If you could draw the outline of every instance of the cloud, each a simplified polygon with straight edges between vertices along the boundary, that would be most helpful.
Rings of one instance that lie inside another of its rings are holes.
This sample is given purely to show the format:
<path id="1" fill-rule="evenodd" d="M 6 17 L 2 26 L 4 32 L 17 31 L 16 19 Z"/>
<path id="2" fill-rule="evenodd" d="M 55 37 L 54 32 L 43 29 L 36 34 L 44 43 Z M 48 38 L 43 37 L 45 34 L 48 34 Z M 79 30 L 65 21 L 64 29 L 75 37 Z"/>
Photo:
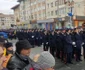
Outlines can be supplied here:
<path id="1" fill-rule="evenodd" d="M 0 12 L 7 13 L 12 13 L 14 12 L 10 9 L 17 4 L 18 4 L 17 0 L 0 0 Z"/>

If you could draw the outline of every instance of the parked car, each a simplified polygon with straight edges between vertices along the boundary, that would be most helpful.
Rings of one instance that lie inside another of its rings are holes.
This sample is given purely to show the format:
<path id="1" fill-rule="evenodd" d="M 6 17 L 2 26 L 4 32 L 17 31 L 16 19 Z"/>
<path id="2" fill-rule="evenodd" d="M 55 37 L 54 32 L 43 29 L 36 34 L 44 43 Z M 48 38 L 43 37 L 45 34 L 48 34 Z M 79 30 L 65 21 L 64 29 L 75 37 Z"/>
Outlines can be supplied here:
<path id="1" fill-rule="evenodd" d="M 8 34 L 4 32 L 0 32 L 0 36 L 2 36 L 6 39 L 8 39 Z"/>

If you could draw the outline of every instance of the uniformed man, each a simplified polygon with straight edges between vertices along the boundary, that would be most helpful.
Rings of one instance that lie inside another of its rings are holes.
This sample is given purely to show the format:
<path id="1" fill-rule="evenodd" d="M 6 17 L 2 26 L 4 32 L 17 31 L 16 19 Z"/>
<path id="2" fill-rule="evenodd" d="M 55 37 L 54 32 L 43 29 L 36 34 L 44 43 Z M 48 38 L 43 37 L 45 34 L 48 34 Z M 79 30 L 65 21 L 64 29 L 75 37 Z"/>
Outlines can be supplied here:
<path id="1" fill-rule="evenodd" d="M 85 30 L 83 30 L 82 38 L 83 40 L 82 47 L 83 45 L 83 51 L 84 59 L 85 61 Z"/>
<path id="2" fill-rule="evenodd" d="M 72 64 L 72 54 L 73 50 L 72 45 L 73 43 L 71 38 L 70 31 L 69 29 L 66 30 L 65 43 L 65 47 L 67 58 L 66 63 L 68 63 Z"/>
<path id="3" fill-rule="evenodd" d="M 54 32 L 53 30 L 49 37 L 49 44 L 50 48 L 50 52 L 55 58 L 56 49 L 57 45 L 56 47 L 56 36 Z"/>
<path id="4" fill-rule="evenodd" d="M 66 33 L 66 29 L 62 29 L 61 32 L 62 45 L 62 52 L 61 57 L 61 61 L 65 61 L 63 62 L 66 63 L 66 57 L 65 44 L 65 39 Z"/>
<path id="5" fill-rule="evenodd" d="M 61 30 L 57 30 L 56 33 L 56 50 L 57 48 L 56 52 L 57 58 L 61 59 L 60 58 L 62 50 L 62 45 L 63 47 L 62 42 L 60 31 Z"/>
<path id="6" fill-rule="evenodd" d="M 30 41 L 31 44 L 34 48 L 35 42 L 35 33 L 33 29 L 30 35 L 31 36 Z"/>
<path id="7" fill-rule="evenodd" d="M 42 44 L 43 44 L 43 49 L 44 51 L 48 51 L 49 47 L 49 36 L 47 32 L 48 31 L 44 31 Z"/>
<path id="8" fill-rule="evenodd" d="M 79 29 L 77 28 L 75 28 L 75 37 L 76 49 L 76 61 L 81 61 L 81 51 L 82 41 L 82 37 L 80 33 L 79 34 Z"/>

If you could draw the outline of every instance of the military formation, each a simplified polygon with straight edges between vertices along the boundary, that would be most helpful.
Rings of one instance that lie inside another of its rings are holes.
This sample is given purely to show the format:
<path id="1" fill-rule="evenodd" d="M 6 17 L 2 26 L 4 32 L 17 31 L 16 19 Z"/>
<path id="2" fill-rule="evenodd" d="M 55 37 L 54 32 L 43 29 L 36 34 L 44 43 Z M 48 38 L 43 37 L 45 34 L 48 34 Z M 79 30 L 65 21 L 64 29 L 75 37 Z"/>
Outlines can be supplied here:
<path id="1" fill-rule="evenodd" d="M 57 29 L 52 31 L 48 30 L 40 29 L 25 29 L 17 30 L 15 36 L 16 38 L 17 36 L 18 40 L 22 40 L 27 39 L 33 47 L 37 47 L 35 46 L 41 47 L 42 44 L 43 46 L 43 50 L 46 51 L 50 51 L 51 54 L 55 57 L 56 57 L 66 64 L 68 63 L 72 64 L 72 59 L 75 59 L 77 62 L 82 61 L 81 56 L 81 50 L 83 46 L 83 56 L 85 60 L 85 30 L 84 32 L 82 28 L 75 28 L 73 29 Z"/>
<path id="2" fill-rule="evenodd" d="M 41 45 L 43 45 L 43 49 L 44 51 L 48 51 L 55 57 L 56 57 L 66 64 L 68 63 L 72 64 L 72 59 L 75 59 L 77 62 L 82 61 L 81 57 L 81 53 L 82 51 L 81 50 L 83 46 L 83 56 L 85 60 L 85 31 L 81 28 L 75 28 L 73 29 L 58 29 L 50 31 L 51 30 L 37 29 L 26 29 L 14 30 L 8 33 L 9 37 L 9 39 L 15 39 L 22 40 L 27 39 L 33 47 L 37 47 L 35 46 L 41 47 Z"/>

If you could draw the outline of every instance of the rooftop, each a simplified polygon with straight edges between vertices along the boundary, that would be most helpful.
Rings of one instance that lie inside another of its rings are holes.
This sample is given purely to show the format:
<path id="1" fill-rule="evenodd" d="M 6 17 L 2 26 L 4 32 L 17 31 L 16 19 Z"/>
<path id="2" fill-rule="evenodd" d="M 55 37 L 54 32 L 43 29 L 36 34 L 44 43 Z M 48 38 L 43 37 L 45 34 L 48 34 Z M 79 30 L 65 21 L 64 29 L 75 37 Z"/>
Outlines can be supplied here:
<path id="1" fill-rule="evenodd" d="M 15 9 L 19 7 L 21 5 L 19 4 L 16 5 L 10 9 Z"/>
<path id="2" fill-rule="evenodd" d="M 1 13 L 0 12 L 0 17 L 14 17 L 14 15 L 9 15 Z"/>

